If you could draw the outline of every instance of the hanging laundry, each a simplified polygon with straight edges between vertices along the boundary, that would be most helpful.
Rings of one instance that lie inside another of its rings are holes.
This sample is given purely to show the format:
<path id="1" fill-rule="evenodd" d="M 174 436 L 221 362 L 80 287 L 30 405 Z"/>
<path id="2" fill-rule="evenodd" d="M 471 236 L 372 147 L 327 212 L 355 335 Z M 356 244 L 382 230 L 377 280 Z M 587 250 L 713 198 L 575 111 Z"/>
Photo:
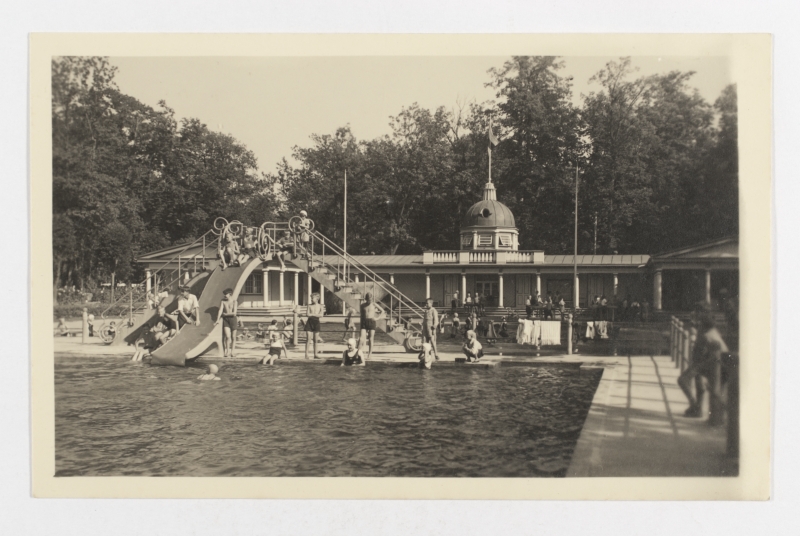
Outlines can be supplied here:
<path id="1" fill-rule="evenodd" d="M 561 321 L 541 321 L 541 345 L 560 345 L 561 327 Z"/>

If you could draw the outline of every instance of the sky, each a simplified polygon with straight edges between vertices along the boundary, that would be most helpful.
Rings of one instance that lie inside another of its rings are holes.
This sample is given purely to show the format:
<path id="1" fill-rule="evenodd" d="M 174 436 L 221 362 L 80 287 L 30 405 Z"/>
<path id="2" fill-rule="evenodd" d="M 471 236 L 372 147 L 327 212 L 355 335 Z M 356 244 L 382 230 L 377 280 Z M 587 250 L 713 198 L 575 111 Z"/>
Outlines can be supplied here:
<path id="1" fill-rule="evenodd" d="M 414 102 L 429 110 L 442 106 L 452 110 L 458 103 L 483 102 L 496 98 L 495 90 L 485 85 L 490 81 L 488 69 L 501 67 L 508 57 L 416 57 L 114 57 L 109 60 L 118 67 L 116 81 L 121 91 L 154 108 L 163 99 L 179 118 L 198 118 L 212 130 L 230 134 L 254 152 L 261 171 L 272 172 L 283 157 L 291 161 L 292 146 L 310 147 L 310 134 L 329 134 L 348 123 L 357 139 L 372 139 L 390 132 L 389 119 Z M 689 82 L 712 104 L 725 86 L 733 82 L 726 57 L 632 57 L 632 65 L 640 70 L 634 76 L 643 76 L 675 70 L 697 72 Z M 565 68 L 560 71 L 564 76 L 573 76 L 573 102 L 580 105 L 581 95 L 600 90 L 598 84 L 589 82 L 591 77 L 616 57 L 564 57 Z"/>

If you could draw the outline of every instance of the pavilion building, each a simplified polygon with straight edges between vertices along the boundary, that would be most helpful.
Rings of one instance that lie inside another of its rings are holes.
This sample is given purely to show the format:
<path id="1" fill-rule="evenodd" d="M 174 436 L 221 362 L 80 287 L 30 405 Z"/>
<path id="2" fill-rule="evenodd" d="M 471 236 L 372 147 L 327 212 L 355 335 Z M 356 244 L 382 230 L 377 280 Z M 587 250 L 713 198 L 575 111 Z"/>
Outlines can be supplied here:
<path id="1" fill-rule="evenodd" d="M 486 306 L 522 308 L 528 296 L 561 295 L 570 309 L 573 304 L 573 288 L 577 286 L 580 308 L 587 307 L 595 296 L 606 296 L 611 303 L 616 297 L 649 302 L 654 310 L 686 311 L 699 300 L 713 301 L 723 287 L 738 295 L 738 240 L 734 237 L 651 256 L 646 254 L 606 255 L 577 255 L 577 278 L 573 277 L 573 255 L 550 255 L 540 250 L 519 250 L 519 230 L 511 210 L 497 199 L 494 184 L 490 181 L 484 187 L 482 199 L 468 209 L 461 224 L 459 249 L 426 251 L 415 255 L 362 255 L 354 257 L 396 287 L 413 301 L 422 303 L 430 296 L 438 306 L 448 306 L 457 290 L 462 304 L 465 295 L 479 293 L 486 298 Z M 264 264 L 249 277 L 238 299 L 241 308 L 268 311 L 293 305 L 307 305 L 311 292 L 320 292 L 320 286 L 307 274 L 288 262 L 284 270 L 276 259 Z M 217 261 L 214 255 L 198 246 L 183 252 L 183 271 L 215 268 Z M 161 268 L 181 247 L 171 247 L 141 256 L 138 260 L 149 272 Z"/>

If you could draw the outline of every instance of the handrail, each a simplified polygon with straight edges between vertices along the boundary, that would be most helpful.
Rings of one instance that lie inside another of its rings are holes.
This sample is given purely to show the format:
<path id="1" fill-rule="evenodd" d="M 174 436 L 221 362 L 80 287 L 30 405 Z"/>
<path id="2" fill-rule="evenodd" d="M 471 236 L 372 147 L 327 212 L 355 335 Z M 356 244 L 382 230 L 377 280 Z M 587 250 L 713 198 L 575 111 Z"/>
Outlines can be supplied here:
<path id="1" fill-rule="evenodd" d="M 402 299 L 410 309 L 421 317 L 424 317 L 424 310 L 393 285 L 382 278 L 376 273 L 349 254 L 343 251 L 339 246 L 323 235 L 318 231 L 312 231 L 312 235 L 316 236 L 325 243 L 338 255 L 342 256 L 345 261 L 349 260 L 351 264 L 360 270 L 363 274 L 368 275 L 373 279 L 373 283 L 380 281 L 379 286 L 389 294 L 395 294 L 397 299 Z"/>
<path id="2" fill-rule="evenodd" d="M 172 257 L 166 261 L 159 267 L 152 271 L 151 276 L 160 272 L 166 267 L 172 263 L 177 259 L 180 267 L 181 262 L 180 258 L 184 252 L 194 246 L 199 242 L 204 240 L 209 234 L 215 234 L 217 237 L 208 244 L 206 244 L 206 248 L 212 245 L 218 239 L 218 234 L 214 232 L 214 229 L 211 229 L 193 241 L 187 244 Z M 122 295 L 121 297 L 113 302 L 99 314 L 101 318 L 106 318 L 107 313 L 121 302 L 130 298 L 126 295 Z M 137 284 L 139 285 L 146 284 L 148 278 L 146 278 Z M 171 284 L 178 278 L 171 280 L 169 284 Z M 192 261 L 187 260 L 187 263 Z"/>

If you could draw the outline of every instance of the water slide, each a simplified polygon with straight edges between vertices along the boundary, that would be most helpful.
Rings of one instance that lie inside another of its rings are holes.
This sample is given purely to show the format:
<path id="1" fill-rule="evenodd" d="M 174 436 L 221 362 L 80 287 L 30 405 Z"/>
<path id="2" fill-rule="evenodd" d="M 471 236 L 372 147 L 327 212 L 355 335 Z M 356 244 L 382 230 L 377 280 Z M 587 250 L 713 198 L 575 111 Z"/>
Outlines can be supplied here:
<path id="1" fill-rule="evenodd" d="M 124 331 L 120 331 L 113 344 L 123 344 L 134 345 L 138 339 L 146 333 L 149 325 L 157 315 L 157 309 L 145 309 L 136 313 L 134 317 L 134 324 Z M 209 272 L 201 272 L 184 284 L 190 287 L 192 294 L 200 296 L 208 280 Z M 167 313 L 171 313 L 177 309 L 177 298 L 173 293 L 167 297 L 162 299 L 158 304 L 165 307 Z"/>
<path id="2" fill-rule="evenodd" d="M 243 267 L 230 267 L 224 270 L 218 267 L 211 273 L 199 298 L 200 315 L 200 324 L 196 326 L 188 324 L 184 326 L 176 336 L 165 344 L 151 353 L 152 359 L 151 363 L 155 365 L 169 365 L 184 366 L 187 360 L 193 360 L 214 349 L 221 355 L 222 347 L 222 324 L 214 325 L 224 289 L 233 288 L 233 300 L 237 299 L 248 276 L 263 262 L 257 258 L 247 262 Z"/>

